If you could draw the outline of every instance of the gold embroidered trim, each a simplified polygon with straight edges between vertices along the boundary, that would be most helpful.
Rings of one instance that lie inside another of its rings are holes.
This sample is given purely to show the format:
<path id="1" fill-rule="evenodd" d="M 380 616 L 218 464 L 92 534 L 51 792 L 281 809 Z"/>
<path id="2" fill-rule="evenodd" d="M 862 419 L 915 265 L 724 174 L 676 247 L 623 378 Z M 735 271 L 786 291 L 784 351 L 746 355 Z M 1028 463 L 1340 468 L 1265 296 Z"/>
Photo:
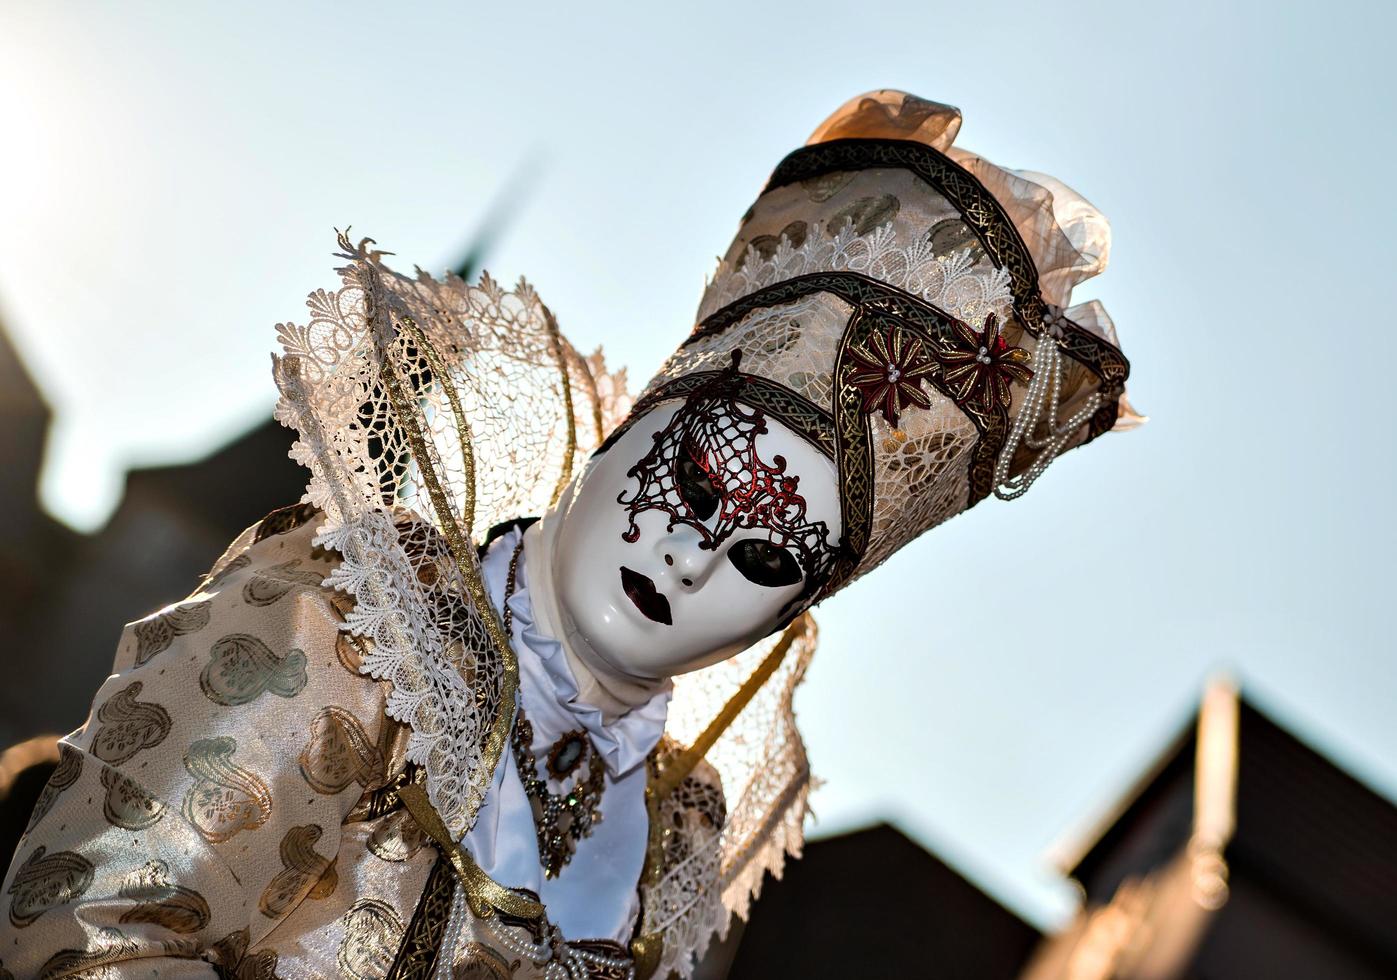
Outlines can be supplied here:
<path id="1" fill-rule="evenodd" d="M 450 917 L 455 888 L 455 878 L 446 857 L 442 857 L 435 862 L 424 886 L 422 894 L 385 980 L 428 980 L 435 975 L 436 962 Z"/>
<path id="2" fill-rule="evenodd" d="M 798 393 L 762 375 L 744 373 L 741 400 L 786 424 L 818 448 L 831 460 L 835 459 L 836 443 L 832 418 L 828 413 Z M 666 401 L 685 398 L 725 374 L 725 369 L 690 372 L 663 384 L 637 400 L 628 416 L 603 442 L 599 452 L 609 448 L 637 421 L 657 405 Z"/>
<path id="3" fill-rule="evenodd" d="M 398 791 L 399 798 L 418 825 L 436 844 L 455 870 L 458 879 L 461 883 L 472 911 L 478 918 L 488 918 L 498 912 L 529 920 L 540 919 L 544 914 L 544 907 L 541 903 L 527 899 L 496 882 L 480 869 L 469 852 L 453 839 L 430 802 L 424 789 L 416 784 L 409 784 Z"/>
<path id="4" fill-rule="evenodd" d="M 411 318 L 404 318 L 404 323 L 413 337 L 447 399 L 456 427 L 457 438 L 463 461 L 463 486 L 473 502 L 475 490 L 475 463 L 470 429 L 455 386 L 449 382 L 448 372 L 439 354 L 426 338 L 425 333 Z M 468 540 L 473 534 L 474 510 L 473 506 L 462 509 L 461 520 L 465 536 Z"/>

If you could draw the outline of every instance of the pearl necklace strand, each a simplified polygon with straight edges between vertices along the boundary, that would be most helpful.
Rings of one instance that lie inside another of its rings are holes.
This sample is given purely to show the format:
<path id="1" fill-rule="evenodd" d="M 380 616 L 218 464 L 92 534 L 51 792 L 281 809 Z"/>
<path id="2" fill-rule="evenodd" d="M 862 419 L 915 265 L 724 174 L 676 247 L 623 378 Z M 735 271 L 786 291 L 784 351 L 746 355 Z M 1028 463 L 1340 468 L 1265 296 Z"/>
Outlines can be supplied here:
<path id="1" fill-rule="evenodd" d="M 1100 391 L 1093 392 L 1082 407 L 1059 426 L 1057 418 L 1061 386 L 1063 338 L 1059 311 L 1052 309 L 1045 321 L 1045 326 L 1034 353 L 1035 369 L 1019 412 L 996 462 L 994 477 L 995 495 L 1004 500 L 1011 500 L 1023 495 L 1063 449 L 1078 430 L 1090 420 L 1103 402 Z M 1015 453 L 1021 444 L 1039 451 L 1031 466 L 1017 477 L 1011 477 L 1009 471 Z M 1047 437 L 1040 439 L 1032 436 L 1046 415 Z"/>

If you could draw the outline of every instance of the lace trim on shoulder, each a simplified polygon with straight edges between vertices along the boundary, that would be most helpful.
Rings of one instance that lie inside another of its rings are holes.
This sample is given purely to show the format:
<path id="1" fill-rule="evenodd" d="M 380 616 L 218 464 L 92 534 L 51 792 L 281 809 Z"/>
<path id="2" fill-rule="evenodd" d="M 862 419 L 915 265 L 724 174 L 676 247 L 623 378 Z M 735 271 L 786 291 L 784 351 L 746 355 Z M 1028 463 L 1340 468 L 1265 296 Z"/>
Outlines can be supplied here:
<path id="1" fill-rule="evenodd" d="M 391 683 L 386 713 L 410 727 L 407 757 L 424 768 L 429 796 L 446 826 L 458 837 L 466 832 L 485 797 L 514 707 L 509 650 L 500 647 L 483 588 L 469 532 L 472 521 L 554 488 L 498 481 L 480 490 L 470 444 L 495 446 L 504 434 L 477 414 L 466 430 L 460 398 L 481 400 L 489 385 L 515 382 L 509 371 L 554 370 L 555 384 L 537 381 L 540 425 L 557 435 L 556 406 L 540 407 L 559 388 L 556 332 L 535 293 L 526 284 L 509 293 L 485 278 L 477 288 L 453 278 L 441 283 L 421 273 L 413 280 L 384 267 L 365 241 L 356 246 L 341 234 L 343 288 L 311 294 L 307 326 L 278 325 L 284 355 L 273 360 L 281 396 L 275 417 L 300 435 L 290 454 L 312 472 L 305 498 L 326 515 L 315 541 L 341 557 L 326 583 L 355 598 L 343 629 L 374 641 L 360 668 L 365 675 Z M 447 548 L 442 535 L 455 533 L 465 546 Z"/>
<path id="2" fill-rule="evenodd" d="M 279 368 L 285 394 L 276 416 L 302 433 L 292 455 L 313 471 L 306 498 L 325 513 L 325 521 L 317 531 L 315 543 L 338 553 L 341 559 L 325 582 L 356 600 L 340 629 L 373 640 L 359 668 L 364 675 L 390 683 L 385 712 L 410 728 L 406 758 L 424 768 L 431 800 L 452 832 L 464 833 L 488 786 L 490 772 L 482 765 L 482 732 L 485 724 L 458 670 L 447 657 L 414 578 L 413 564 L 401 547 L 398 528 L 386 512 L 349 493 L 354 481 L 346 478 L 346 456 L 318 434 L 313 423 L 301 428 L 310 400 L 302 395 L 296 368 L 283 360 Z"/>

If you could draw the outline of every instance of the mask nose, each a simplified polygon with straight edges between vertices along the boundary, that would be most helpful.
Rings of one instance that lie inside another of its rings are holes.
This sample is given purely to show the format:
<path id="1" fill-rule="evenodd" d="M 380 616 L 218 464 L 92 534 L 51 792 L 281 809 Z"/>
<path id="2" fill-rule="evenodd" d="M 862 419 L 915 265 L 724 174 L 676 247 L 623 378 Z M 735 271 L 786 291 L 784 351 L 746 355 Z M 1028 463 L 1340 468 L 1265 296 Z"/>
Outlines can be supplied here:
<path id="1" fill-rule="evenodd" d="M 657 547 L 663 562 L 663 578 L 678 585 L 686 591 L 696 591 L 701 588 L 711 573 L 717 553 L 700 547 L 704 540 L 698 531 L 686 524 L 681 523 L 668 533 L 659 538 Z"/>

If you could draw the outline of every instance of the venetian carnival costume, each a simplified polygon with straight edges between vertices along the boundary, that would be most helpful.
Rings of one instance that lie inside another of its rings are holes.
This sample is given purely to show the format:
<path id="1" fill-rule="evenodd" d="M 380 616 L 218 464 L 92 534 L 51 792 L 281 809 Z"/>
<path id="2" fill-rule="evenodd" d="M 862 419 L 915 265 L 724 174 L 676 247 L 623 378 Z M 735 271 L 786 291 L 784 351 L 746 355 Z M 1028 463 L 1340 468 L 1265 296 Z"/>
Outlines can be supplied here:
<path id="1" fill-rule="evenodd" d="M 379 254 L 342 236 L 342 288 L 311 294 L 309 324 L 280 326 L 278 418 L 299 433 L 293 455 L 312 471 L 305 502 L 271 514 L 236 539 L 192 596 L 128 627 L 87 724 L 69 736 L 6 878 L 2 977 L 684 977 L 801 843 L 810 773 L 790 702 L 816 644 L 808 608 L 931 527 L 991 495 L 1018 496 L 1059 453 L 1136 420 L 1122 397 L 1128 366 L 1099 304 L 1068 307 L 1073 286 L 1104 269 L 1110 238 L 1102 216 L 1065 186 L 1043 175 L 1004 170 L 952 145 L 961 117 L 951 108 L 883 90 L 849 101 L 775 169 L 704 294 L 695 330 L 632 404 L 622 378 L 568 344 L 533 289 L 393 273 Z M 696 451 L 724 495 L 740 493 L 750 522 L 755 490 L 724 485 L 721 461 L 754 460 L 753 434 L 777 419 L 836 466 L 843 534 L 822 551 L 774 466 L 759 505 L 802 558 L 808 587 L 778 633 L 727 661 L 649 685 L 611 677 L 578 646 L 546 586 L 553 536 L 593 452 L 607 449 L 654 406 L 681 405 L 637 466 L 627 505 L 688 521 L 673 454 Z"/>

